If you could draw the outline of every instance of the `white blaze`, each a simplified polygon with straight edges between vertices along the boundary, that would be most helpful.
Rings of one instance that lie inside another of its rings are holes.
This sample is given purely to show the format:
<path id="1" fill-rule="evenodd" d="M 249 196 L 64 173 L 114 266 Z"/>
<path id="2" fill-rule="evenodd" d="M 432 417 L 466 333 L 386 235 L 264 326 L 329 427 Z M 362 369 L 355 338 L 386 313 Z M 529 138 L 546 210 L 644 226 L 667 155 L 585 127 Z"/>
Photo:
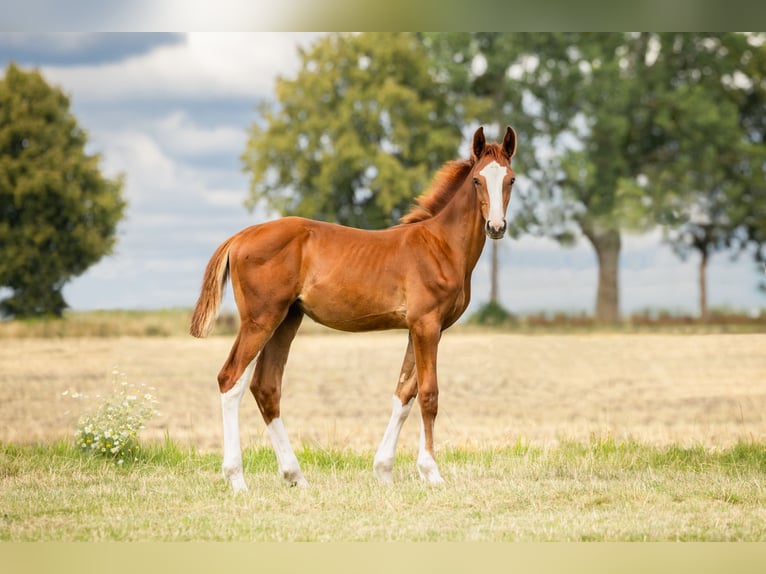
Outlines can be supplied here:
<path id="1" fill-rule="evenodd" d="M 493 160 L 478 173 L 485 178 L 489 197 L 489 205 L 488 222 L 494 229 L 500 229 L 504 223 L 502 192 L 503 181 L 508 172 L 508 168 L 502 166 Z"/>

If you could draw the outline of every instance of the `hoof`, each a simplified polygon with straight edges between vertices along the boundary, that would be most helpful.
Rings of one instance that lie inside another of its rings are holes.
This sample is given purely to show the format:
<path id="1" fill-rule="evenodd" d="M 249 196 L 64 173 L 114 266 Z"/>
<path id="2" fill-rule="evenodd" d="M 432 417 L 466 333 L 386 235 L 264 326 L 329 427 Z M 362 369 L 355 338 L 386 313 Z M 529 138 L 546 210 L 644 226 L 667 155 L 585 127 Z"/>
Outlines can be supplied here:
<path id="1" fill-rule="evenodd" d="M 434 460 L 430 458 L 426 460 L 420 461 L 419 460 L 417 465 L 419 474 L 422 480 L 430 484 L 435 485 L 444 484 L 444 481 L 441 476 Z"/>
<path id="2" fill-rule="evenodd" d="M 422 477 L 428 484 L 435 485 L 441 485 L 445 484 L 445 482 L 441 476 L 439 474 L 437 470 L 437 472 L 434 476 L 433 474 L 426 477 Z"/>
<path id="3" fill-rule="evenodd" d="M 242 474 L 228 476 L 228 480 L 230 485 L 233 493 L 247 492 L 248 488 L 245 482 Z"/>
<path id="4" fill-rule="evenodd" d="M 248 489 L 244 479 L 241 463 L 236 464 L 224 464 L 222 468 L 223 479 L 229 484 L 234 493 L 242 492 L 246 492 Z"/>
<path id="5" fill-rule="evenodd" d="M 308 488 L 309 484 L 302 476 L 295 481 L 291 482 L 290 485 L 291 487 L 304 488 Z"/>
<path id="6" fill-rule="evenodd" d="M 392 471 L 393 465 L 391 461 L 386 461 L 380 460 L 374 462 L 373 469 L 374 474 L 378 481 L 384 484 L 390 484 L 393 482 Z"/>
<path id="7" fill-rule="evenodd" d="M 285 471 L 282 475 L 284 480 L 288 486 L 293 487 L 304 488 L 308 487 L 308 483 L 303 476 L 300 470 L 295 471 Z"/>

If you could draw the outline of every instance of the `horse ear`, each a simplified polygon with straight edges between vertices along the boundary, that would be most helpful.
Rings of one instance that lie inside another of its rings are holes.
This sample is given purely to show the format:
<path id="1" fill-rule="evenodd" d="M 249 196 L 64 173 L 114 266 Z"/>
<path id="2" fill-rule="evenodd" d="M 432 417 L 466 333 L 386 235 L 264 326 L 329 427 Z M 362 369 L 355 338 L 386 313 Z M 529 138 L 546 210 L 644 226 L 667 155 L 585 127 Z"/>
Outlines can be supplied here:
<path id="1" fill-rule="evenodd" d="M 477 129 L 473 137 L 472 149 L 472 158 L 474 161 L 478 160 L 481 156 L 484 150 L 486 142 L 483 129 L 483 126 Z"/>
<path id="2" fill-rule="evenodd" d="M 504 137 L 502 146 L 504 151 L 510 160 L 515 154 L 516 148 L 516 134 L 512 127 L 508 126 Z"/>

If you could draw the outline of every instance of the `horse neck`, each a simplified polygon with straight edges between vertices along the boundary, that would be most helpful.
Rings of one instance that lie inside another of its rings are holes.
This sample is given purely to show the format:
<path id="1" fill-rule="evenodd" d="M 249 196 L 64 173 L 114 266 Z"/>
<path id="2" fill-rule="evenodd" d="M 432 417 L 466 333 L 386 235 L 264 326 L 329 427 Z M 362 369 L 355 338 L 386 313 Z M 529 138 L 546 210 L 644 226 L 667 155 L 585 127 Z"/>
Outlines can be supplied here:
<path id="1" fill-rule="evenodd" d="M 433 232 L 439 234 L 456 252 L 464 257 L 466 275 L 470 274 L 478 261 L 485 243 L 484 220 L 476 197 L 476 193 L 471 183 L 473 177 L 469 174 L 462 186 L 442 211 L 429 221 L 429 226 Z"/>

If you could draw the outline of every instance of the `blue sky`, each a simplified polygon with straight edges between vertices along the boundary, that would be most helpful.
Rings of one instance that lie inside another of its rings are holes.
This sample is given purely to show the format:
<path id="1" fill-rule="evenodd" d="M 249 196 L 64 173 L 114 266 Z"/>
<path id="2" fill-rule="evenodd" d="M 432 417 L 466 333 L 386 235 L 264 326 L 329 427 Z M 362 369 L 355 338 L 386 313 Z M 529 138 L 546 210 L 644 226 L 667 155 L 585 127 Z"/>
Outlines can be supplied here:
<path id="1" fill-rule="evenodd" d="M 127 180 L 124 191 L 129 204 L 125 220 L 121 223 L 116 251 L 66 286 L 63 295 L 74 310 L 193 306 L 207 259 L 218 244 L 240 229 L 271 217 L 260 209 L 250 214 L 243 206 L 249 187 L 239 159 L 246 142 L 246 130 L 256 118 L 255 104 L 259 99 L 272 98 L 276 76 L 294 76 L 299 66 L 297 46 L 310 46 L 316 33 L 272 33 L 86 34 L 74 33 L 0 33 L 0 61 L 4 70 L 9 59 L 26 68 L 38 67 L 48 82 L 59 86 L 71 97 L 72 111 L 89 135 L 90 151 L 102 154 L 102 168 L 109 176 L 122 172 Z M 501 242 L 501 302 L 516 313 L 540 310 L 592 311 L 595 295 L 597 266 L 591 247 L 581 239 L 574 248 L 563 248 L 551 240 L 528 237 Z M 662 241 L 659 231 L 641 235 L 625 235 L 621 260 L 621 307 L 624 314 L 648 307 L 694 312 L 697 307 L 696 260 L 680 261 Z M 710 305 L 750 309 L 766 306 L 766 296 L 755 288 L 760 274 L 748 255 L 733 261 L 729 253 L 715 254 L 708 271 Z M 474 305 L 488 298 L 489 265 L 486 252 L 473 275 Z M 231 295 L 227 295 L 225 306 L 232 308 Z"/>

